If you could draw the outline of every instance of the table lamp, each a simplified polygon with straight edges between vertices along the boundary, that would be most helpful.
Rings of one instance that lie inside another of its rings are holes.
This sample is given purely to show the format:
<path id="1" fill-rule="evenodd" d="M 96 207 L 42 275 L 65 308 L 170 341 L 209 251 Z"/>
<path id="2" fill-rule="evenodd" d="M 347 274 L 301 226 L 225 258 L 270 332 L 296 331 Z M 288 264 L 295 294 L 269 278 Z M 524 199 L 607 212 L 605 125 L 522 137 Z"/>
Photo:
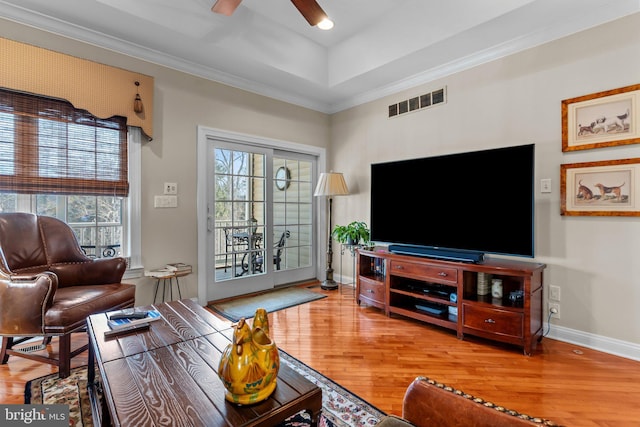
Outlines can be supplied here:
<path id="1" fill-rule="evenodd" d="M 332 259 L 333 255 L 332 246 L 332 204 L 333 196 L 344 195 L 348 195 L 349 193 L 347 186 L 342 173 L 337 173 L 332 171 L 328 173 L 321 173 L 313 196 L 326 196 L 329 202 L 328 206 L 329 214 L 328 218 L 327 249 L 327 257 L 326 278 L 321 286 L 322 289 L 331 290 L 339 289 L 333 278 Z"/>

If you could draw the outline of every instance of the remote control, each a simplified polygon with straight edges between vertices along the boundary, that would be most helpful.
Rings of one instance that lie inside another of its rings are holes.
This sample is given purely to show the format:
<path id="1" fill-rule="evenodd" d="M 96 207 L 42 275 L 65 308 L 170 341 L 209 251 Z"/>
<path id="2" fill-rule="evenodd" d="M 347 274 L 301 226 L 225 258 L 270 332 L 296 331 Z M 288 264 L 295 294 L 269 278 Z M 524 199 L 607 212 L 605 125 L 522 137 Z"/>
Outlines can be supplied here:
<path id="1" fill-rule="evenodd" d="M 107 338 L 114 337 L 130 333 L 149 329 L 150 327 L 149 323 L 144 323 L 141 324 L 128 325 L 124 327 L 118 329 L 106 331 L 104 333 L 104 337 Z"/>
<path id="2" fill-rule="evenodd" d="M 147 317 L 149 312 L 145 311 L 138 311 L 136 312 L 125 312 L 115 313 L 109 316 L 110 321 L 111 320 L 128 319 L 142 319 Z"/>

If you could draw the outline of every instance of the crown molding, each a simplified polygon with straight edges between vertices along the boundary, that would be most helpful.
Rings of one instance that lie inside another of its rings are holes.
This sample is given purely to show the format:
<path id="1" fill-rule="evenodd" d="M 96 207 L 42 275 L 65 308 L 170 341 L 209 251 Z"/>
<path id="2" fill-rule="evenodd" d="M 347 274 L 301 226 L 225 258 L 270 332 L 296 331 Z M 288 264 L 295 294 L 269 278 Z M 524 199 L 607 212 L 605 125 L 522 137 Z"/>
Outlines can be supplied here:
<path id="1" fill-rule="evenodd" d="M 603 24 L 640 11 L 640 2 L 636 0 L 589 0 L 593 7 L 580 8 L 580 13 L 576 13 L 569 19 L 560 19 L 544 28 L 540 28 L 528 34 L 462 57 L 446 59 L 440 64 L 408 77 L 356 93 L 348 89 L 347 85 L 343 85 L 344 91 L 341 96 L 342 88 L 334 87 L 321 88 L 311 83 L 308 89 L 318 95 L 305 95 L 253 80 L 244 78 L 149 48 L 87 28 L 65 22 L 0 0 L 2 17 L 15 22 L 122 54 L 239 89 L 327 114 L 335 113 L 389 96 L 477 66 Z M 275 74 L 281 74 L 283 80 L 290 81 L 291 75 L 275 70 Z M 331 91 L 337 101 L 324 101 L 320 96 L 327 97 Z M 482 29 L 475 29 L 480 33 Z"/>

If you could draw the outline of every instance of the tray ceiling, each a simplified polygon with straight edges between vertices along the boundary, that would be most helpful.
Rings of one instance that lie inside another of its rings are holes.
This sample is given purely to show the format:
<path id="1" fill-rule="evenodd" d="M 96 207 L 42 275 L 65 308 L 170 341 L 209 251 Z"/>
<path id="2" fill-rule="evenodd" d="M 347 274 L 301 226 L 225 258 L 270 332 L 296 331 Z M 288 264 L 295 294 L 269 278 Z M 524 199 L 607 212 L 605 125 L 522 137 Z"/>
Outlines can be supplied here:
<path id="1" fill-rule="evenodd" d="M 638 0 L 352 0 L 317 0 L 336 24 L 331 31 L 323 31 L 309 25 L 289 0 L 244 0 L 232 16 L 219 15 L 209 11 L 215 0 L 0 0 L 0 17 L 29 25 L 229 85 L 327 113 L 332 113 L 437 79 L 456 72 L 640 11 Z"/>

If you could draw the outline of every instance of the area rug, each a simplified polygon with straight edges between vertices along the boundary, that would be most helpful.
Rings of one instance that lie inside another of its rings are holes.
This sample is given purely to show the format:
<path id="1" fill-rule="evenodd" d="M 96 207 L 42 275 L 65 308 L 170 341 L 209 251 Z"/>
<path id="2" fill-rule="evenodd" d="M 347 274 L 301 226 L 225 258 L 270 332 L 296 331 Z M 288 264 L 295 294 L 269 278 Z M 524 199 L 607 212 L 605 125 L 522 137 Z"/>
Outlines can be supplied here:
<path id="1" fill-rule="evenodd" d="M 324 298 L 327 296 L 304 288 L 293 286 L 260 294 L 209 305 L 208 307 L 231 321 L 236 322 L 243 318 L 253 318 L 257 308 L 263 308 L 269 313 L 302 304 Z"/>
<path id="2" fill-rule="evenodd" d="M 322 389 L 323 395 L 322 411 L 319 423 L 319 427 L 340 427 L 373 426 L 386 414 L 378 409 L 280 349 L 281 363 L 286 364 Z M 87 391 L 87 366 L 72 369 L 70 376 L 64 379 L 59 379 L 57 373 L 38 378 L 27 382 L 25 389 L 25 404 L 64 404 L 69 405 L 70 413 L 70 425 L 76 427 L 88 427 L 93 426 L 90 404 Z M 310 415 L 306 412 L 302 412 L 286 420 L 281 427 L 305 427 L 310 426 Z"/>

